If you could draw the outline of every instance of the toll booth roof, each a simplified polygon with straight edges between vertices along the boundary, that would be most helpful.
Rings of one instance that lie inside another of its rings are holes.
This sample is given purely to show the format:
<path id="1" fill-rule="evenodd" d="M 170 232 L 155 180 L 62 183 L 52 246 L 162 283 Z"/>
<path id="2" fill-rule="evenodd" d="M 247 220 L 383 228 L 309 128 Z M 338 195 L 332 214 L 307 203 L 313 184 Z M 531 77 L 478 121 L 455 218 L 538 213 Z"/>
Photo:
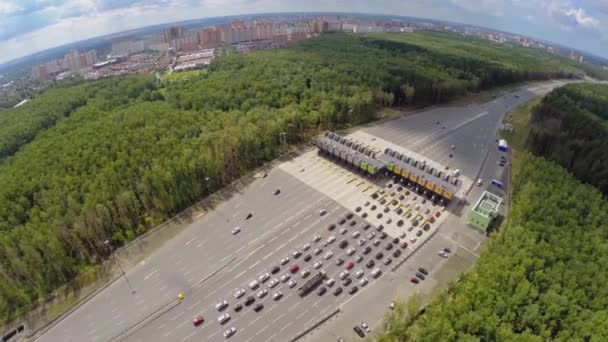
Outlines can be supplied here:
<path id="1" fill-rule="evenodd" d="M 379 169 L 385 166 L 385 164 L 377 159 L 360 152 L 353 148 L 345 145 L 333 139 L 326 137 L 321 137 L 312 142 L 314 145 L 325 150 L 332 148 L 337 149 L 341 153 L 348 154 L 352 157 L 355 157 L 360 160 Z"/>

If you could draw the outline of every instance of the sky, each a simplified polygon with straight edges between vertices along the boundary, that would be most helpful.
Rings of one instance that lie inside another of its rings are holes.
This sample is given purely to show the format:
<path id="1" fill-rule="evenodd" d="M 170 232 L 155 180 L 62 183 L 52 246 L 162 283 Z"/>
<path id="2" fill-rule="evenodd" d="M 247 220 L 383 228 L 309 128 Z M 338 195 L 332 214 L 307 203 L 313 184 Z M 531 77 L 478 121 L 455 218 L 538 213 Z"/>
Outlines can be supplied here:
<path id="1" fill-rule="evenodd" d="M 44 0 L 0 0 L 0 57 L 0 63 L 43 50 L 81 40 L 151 25 L 191 19 L 230 15 L 278 12 L 327 11 L 372 13 L 430 18 L 487 27 L 543 39 L 599 55 L 608 58 L 608 0 L 379 0 L 373 1 L 351 0 Z"/>

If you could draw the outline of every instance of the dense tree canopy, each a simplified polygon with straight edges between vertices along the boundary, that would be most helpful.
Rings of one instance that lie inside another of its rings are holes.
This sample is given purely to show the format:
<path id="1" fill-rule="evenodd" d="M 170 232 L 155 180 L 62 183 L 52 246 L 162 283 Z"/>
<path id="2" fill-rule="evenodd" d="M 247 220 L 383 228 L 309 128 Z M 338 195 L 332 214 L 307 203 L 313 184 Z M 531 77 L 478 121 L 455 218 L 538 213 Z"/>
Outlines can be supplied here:
<path id="1" fill-rule="evenodd" d="M 604 194 L 608 194 L 608 86 L 597 84 L 572 84 L 554 90 L 544 98 L 541 104 L 535 111 L 532 117 L 531 133 L 528 140 L 531 149 L 534 153 L 555 161 L 570 171 L 578 178 L 599 188 Z"/>
<path id="2" fill-rule="evenodd" d="M 510 212 L 511 222 L 506 230 L 494 237 L 489 249 L 482 254 L 476 266 L 448 291 L 435 300 L 417 320 L 409 320 L 399 317 L 391 319 L 392 325 L 378 341 L 608 341 L 608 259 L 608 201 L 594 188 L 582 184 L 554 163 L 529 155 L 523 159 L 523 166 L 516 183 L 516 191 Z"/>
<path id="3" fill-rule="evenodd" d="M 98 262 L 108 254 L 104 240 L 112 240 L 116 246 L 129 240 L 254 167 L 274 158 L 282 151 L 283 135 L 288 143 L 298 143 L 325 129 L 364 122 L 372 119 L 376 106 L 440 102 L 467 92 L 516 81 L 577 76 L 581 71 L 552 57 L 488 45 L 475 40 L 467 40 L 434 33 L 405 35 L 394 34 L 362 36 L 334 34 L 296 44 L 286 49 L 224 56 L 213 63 L 207 72 L 187 79 L 163 83 L 150 76 L 118 78 L 50 90 L 22 108 L 0 112 L 0 200 L 0 313 L 5 317 L 33 302 L 76 276 L 85 267 Z"/>

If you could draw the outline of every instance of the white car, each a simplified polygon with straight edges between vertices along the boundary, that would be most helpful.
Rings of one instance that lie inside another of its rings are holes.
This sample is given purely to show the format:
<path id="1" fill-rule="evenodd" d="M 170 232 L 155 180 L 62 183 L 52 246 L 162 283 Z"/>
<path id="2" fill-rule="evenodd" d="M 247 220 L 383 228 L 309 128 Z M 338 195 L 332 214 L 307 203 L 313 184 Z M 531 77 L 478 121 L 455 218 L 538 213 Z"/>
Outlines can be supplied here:
<path id="1" fill-rule="evenodd" d="M 324 259 L 328 260 L 329 259 L 333 256 L 333 252 L 330 251 L 328 252 L 324 255 Z"/>
<path id="2" fill-rule="evenodd" d="M 307 277 L 310 273 L 310 270 L 306 268 L 307 269 L 302 270 L 301 275 L 302 279 L 303 278 Z"/>
<path id="3" fill-rule="evenodd" d="M 225 323 L 229 320 L 230 320 L 230 315 L 228 313 L 224 313 L 218 317 L 218 321 L 220 324 L 224 324 Z"/>
<path id="4" fill-rule="evenodd" d="M 410 243 L 415 243 L 417 240 L 417 238 L 413 237 L 415 238 L 411 238 L 410 241 Z"/>
<path id="5" fill-rule="evenodd" d="M 327 213 L 326 209 L 321 209 L 319 212 L 320 215 L 322 216 L 326 214 Z"/>
<path id="6" fill-rule="evenodd" d="M 359 246 L 363 246 L 366 242 L 367 240 L 364 238 L 360 239 L 358 242 Z"/>
<path id="7" fill-rule="evenodd" d="M 238 227 L 233 228 L 233 230 L 231 231 L 233 235 L 234 235 L 238 234 L 241 230 L 241 228 L 237 226 Z"/>
<path id="8" fill-rule="evenodd" d="M 290 275 L 287 273 L 286 273 L 282 275 L 280 279 L 281 281 L 281 282 L 285 283 L 286 282 L 290 279 Z"/>
<path id="9" fill-rule="evenodd" d="M 360 236 L 360 232 L 358 231 L 354 231 L 351 236 L 353 237 L 351 238 L 358 238 Z"/>
<path id="10" fill-rule="evenodd" d="M 346 234 L 348 230 L 346 228 L 342 228 L 340 231 L 340 234 L 344 235 L 345 234 Z"/>
<path id="11" fill-rule="evenodd" d="M 265 273 L 261 274 L 258 278 L 258 281 L 261 283 L 263 283 L 269 279 L 270 277 L 271 276 L 267 273 Z"/>
<path id="12" fill-rule="evenodd" d="M 237 291 L 235 291 L 234 296 L 237 299 L 241 297 L 245 294 L 245 290 L 243 289 L 237 289 Z"/>
<path id="13" fill-rule="evenodd" d="M 223 335 L 225 338 L 229 338 L 230 337 L 236 333 L 236 328 L 234 327 L 232 327 L 224 331 Z"/>
<path id="14" fill-rule="evenodd" d="M 364 322 L 362 322 L 360 323 L 361 327 L 366 331 L 364 332 L 370 333 L 371 331 L 371 330 L 368 325 Z"/>
<path id="15" fill-rule="evenodd" d="M 314 268 L 317 269 L 321 268 L 323 264 L 324 263 L 320 260 L 316 262 L 313 265 Z"/>
<path id="16" fill-rule="evenodd" d="M 339 275 L 339 277 L 342 281 L 343 280 L 349 276 L 349 272 L 345 270 L 346 271 L 342 271 Z"/>
<path id="17" fill-rule="evenodd" d="M 313 252 L 314 255 L 318 255 L 322 253 L 322 249 L 318 248 L 316 248 Z"/>
<path id="18" fill-rule="evenodd" d="M 360 286 L 364 286 L 368 283 L 368 279 L 365 277 L 361 279 L 360 278 L 359 284 Z"/>
<path id="19" fill-rule="evenodd" d="M 215 308 L 219 311 L 220 311 L 227 307 L 228 305 L 227 301 L 225 300 L 217 300 L 219 301 L 215 304 Z"/>
<path id="20" fill-rule="evenodd" d="M 361 278 L 364 274 L 364 271 L 363 270 L 359 270 L 355 273 L 355 277 L 357 278 Z"/>
<path id="21" fill-rule="evenodd" d="M 280 263 L 282 265 L 284 265 L 288 263 L 290 259 L 287 257 L 286 257 L 282 259 L 281 258 Z"/>
<path id="22" fill-rule="evenodd" d="M 296 250 L 292 252 L 292 256 L 295 258 L 299 258 L 297 257 L 301 256 L 302 252 L 300 250 Z"/>
<path id="23" fill-rule="evenodd" d="M 374 268 L 376 269 L 372 270 L 371 274 L 373 278 L 376 278 L 380 276 L 381 274 L 381 270 L 378 268 Z"/>
<path id="24" fill-rule="evenodd" d="M 443 250 L 439 250 L 438 255 L 444 258 L 448 258 L 448 254 L 444 251 Z"/>
<path id="25" fill-rule="evenodd" d="M 274 293 L 273 296 L 272 296 L 275 301 L 278 300 L 283 296 L 282 292 L 278 291 Z"/>
<path id="26" fill-rule="evenodd" d="M 330 278 L 326 280 L 325 284 L 330 287 L 334 285 L 335 281 L 333 278 Z"/>
<path id="27" fill-rule="evenodd" d="M 376 239 L 375 241 L 374 239 L 373 245 L 376 246 L 380 245 L 381 241 L 380 243 L 380 240 Z"/>
<path id="28" fill-rule="evenodd" d="M 477 186 L 481 186 L 482 184 L 482 179 L 480 178 L 478 178 L 476 184 Z"/>
<path id="29" fill-rule="evenodd" d="M 314 236 L 313 237 L 313 242 L 317 242 L 321 240 L 321 236 L 320 235 L 316 235 Z"/>
<path id="30" fill-rule="evenodd" d="M 403 232 L 399 234 L 399 238 L 402 239 L 404 239 L 406 237 L 406 233 L 404 232 Z"/>
<path id="31" fill-rule="evenodd" d="M 288 283 L 288 287 L 291 288 L 295 287 L 297 284 L 298 283 L 294 280 L 290 280 Z"/>
<path id="32" fill-rule="evenodd" d="M 332 235 L 333 236 L 331 236 L 327 239 L 327 243 L 329 244 L 333 243 L 336 239 L 336 237 Z"/>
<path id="33" fill-rule="evenodd" d="M 367 240 L 368 238 L 370 240 L 374 238 L 376 234 L 372 231 L 367 235 Z"/>
<path id="34" fill-rule="evenodd" d="M 268 292 L 266 289 L 261 289 L 263 290 L 258 291 L 256 295 L 258 298 L 262 298 L 266 296 Z"/>
<path id="35" fill-rule="evenodd" d="M 302 246 L 302 250 L 305 251 L 309 250 L 311 246 L 309 243 L 307 243 Z"/>
<path id="36" fill-rule="evenodd" d="M 270 288 L 274 288 L 279 282 L 278 279 L 274 278 L 273 279 L 272 278 L 268 284 L 269 289 Z"/>
<path id="37" fill-rule="evenodd" d="M 346 251 L 346 254 L 350 256 L 354 254 L 356 250 L 354 250 L 356 249 L 352 247 L 350 248 Z"/>

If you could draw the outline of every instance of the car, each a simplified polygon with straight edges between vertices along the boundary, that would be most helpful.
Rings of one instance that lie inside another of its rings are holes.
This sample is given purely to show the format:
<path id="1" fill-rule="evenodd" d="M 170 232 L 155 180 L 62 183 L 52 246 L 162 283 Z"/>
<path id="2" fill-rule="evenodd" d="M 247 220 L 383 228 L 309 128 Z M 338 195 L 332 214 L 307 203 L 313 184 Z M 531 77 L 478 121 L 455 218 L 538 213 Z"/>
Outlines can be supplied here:
<path id="1" fill-rule="evenodd" d="M 366 264 L 367 269 L 368 268 L 370 268 L 374 267 L 375 263 L 373 260 L 374 259 L 370 259 Z"/>
<path id="2" fill-rule="evenodd" d="M 265 306 L 261 303 L 257 304 L 254 308 L 254 311 L 257 312 L 261 311 L 264 307 Z"/>
<path id="3" fill-rule="evenodd" d="M 417 240 L 417 238 L 413 237 L 415 238 L 411 238 L 410 240 L 410 244 L 411 242 L 412 244 L 416 242 Z"/>
<path id="4" fill-rule="evenodd" d="M 439 250 L 438 253 L 439 256 L 445 258 L 449 257 L 448 256 L 448 254 L 442 250 Z"/>
<path id="5" fill-rule="evenodd" d="M 345 234 L 346 234 L 348 230 L 346 228 L 342 228 L 340 231 L 340 234 L 344 235 Z"/>
<path id="6" fill-rule="evenodd" d="M 310 273 L 310 270 L 306 269 L 304 269 L 300 274 L 302 278 L 303 278 L 307 277 Z"/>
<path id="7" fill-rule="evenodd" d="M 237 289 L 234 294 L 234 296 L 236 299 L 240 298 L 245 294 L 245 290 L 243 289 Z"/>
<path id="8" fill-rule="evenodd" d="M 343 264 L 344 263 L 344 259 L 342 258 L 337 258 L 336 261 L 336 265 L 339 266 Z"/>
<path id="9" fill-rule="evenodd" d="M 502 162 L 502 161 L 498 164 L 502 167 L 506 166 L 505 165 L 505 162 Z"/>
<path id="10" fill-rule="evenodd" d="M 404 225 L 404 221 L 400 219 L 401 220 L 398 220 L 396 224 L 397 224 L 398 227 L 402 227 Z"/>
<path id="11" fill-rule="evenodd" d="M 236 328 L 234 327 L 230 327 L 230 328 L 224 331 L 223 334 L 224 338 L 228 338 L 235 334 L 236 332 Z"/>
<path id="12" fill-rule="evenodd" d="M 369 254 L 372 250 L 373 249 L 369 246 L 368 246 L 363 250 L 363 254 L 365 255 Z"/>
<path id="13" fill-rule="evenodd" d="M 442 250 L 446 253 L 451 253 L 451 249 L 446 247 L 447 248 L 445 248 Z"/>
<path id="14" fill-rule="evenodd" d="M 367 240 L 364 238 L 360 239 L 358 242 L 359 246 L 363 246 L 366 242 Z"/>
<path id="15" fill-rule="evenodd" d="M 360 263 L 363 259 L 364 258 L 360 255 L 358 255 L 355 257 L 355 261 L 358 263 Z"/>
<path id="16" fill-rule="evenodd" d="M 302 255 L 302 252 L 300 250 L 296 250 L 292 252 L 292 255 L 294 259 L 296 259 Z"/>
<path id="17" fill-rule="evenodd" d="M 269 281 L 268 286 L 270 288 L 274 288 L 279 282 L 279 280 L 275 278 L 274 278 Z"/>
<path id="18" fill-rule="evenodd" d="M 413 277 L 409 280 L 413 283 L 416 284 L 420 283 L 419 282 L 419 280 L 417 278 Z"/>
<path id="19" fill-rule="evenodd" d="M 355 239 L 359 237 L 360 236 L 360 232 L 359 231 L 355 231 L 351 234 L 352 238 L 354 238 Z"/>
<path id="20" fill-rule="evenodd" d="M 427 270 L 425 268 L 421 267 L 420 268 L 419 266 L 418 271 L 421 273 L 425 275 L 428 275 L 429 274 Z"/>
<path id="21" fill-rule="evenodd" d="M 424 214 L 427 215 L 430 213 L 430 209 L 428 208 L 424 210 Z"/>
<path id="22" fill-rule="evenodd" d="M 398 244 L 400 240 L 398 237 L 394 237 L 396 238 L 393 238 L 392 243 L 394 244 Z"/>
<path id="23" fill-rule="evenodd" d="M 248 220 L 253 216 L 252 213 L 248 213 L 245 218 L 245 220 Z"/>
<path id="24" fill-rule="evenodd" d="M 482 184 L 482 179 L 480 178 L 478 178 L 476 182 L 477 187 L 478 186 L 481 186 Z"/>
<path id="25" fill-rule="evenodd" d="M 439 211 L 438 210 L 435 214 L 435 217 L 439 218 L 441 216 L 441 212 Z"/>
<path id="26" fill-rule="evenodd" d="M 259 291 L 256 294 L 256 295 L 258 298 L 262 298 L 266 296 L 268 292 L 266 289 L 263 289 Z"/>
<path id="27" fill-rule="evenodd" d="M 304 251 L 306 251 L 310 249 L 311 245 L 308 243 L 305 244 L 300 248 Z"/>
<path id="28" fill-rule="evenodd" d="M 323 263 L 320 259 L 319 261 L 318 261 L 313 264 L 313 268 L 318 269 L 322 267 Z"/>
<path id="29" fill-rule="evenodd" d="M 381 243 L 379 239 L 375 239 L 373 242 L 373 245 L 376 246 L 380 245 L 380 243 Z"/>
<path id="30" fill-rule="evenodd" d="M 344 279 L 342 283 L 343 286 L 346 287 L 352 283 L 352 279 L 349 277 L 348 277 Z"/>
<path id="31" fill-rule="evenodd" d="M 406 233 L 405 232 L 401 232 L 399 235 L 400 240 L 401 239 L 404 239 L 406 237 Z"/>
<path id="32" fill-rule="evenodd" d="M 270 274 L 268 273 L 264 273 L 262 274 L 258 277 L 258 281 L 261 283 L 263 283 L 269 279 L 270 278 Z"/>
<path id="33" fill-rule="evenodd" d="M 240 312 L 243 308 L 243 304 L 239 303 L 235 305 L 233 309 L 234 309 L 235 312 Z"/>
<path id="34" fill-rule="evenodd" d="M 364 274 L 364 271 L 361 269 L 360 269 L 355 273 L 355 277 L 357 278 L 361 278 Z"/>
<path id="35" fill-rule="evenodd" d="M 299 265 L 295 264 L 292 264 L 289 269 L 291 273 L 295 273 L 300 269 Z"/>
<path id="36" fill-rule="evenodd" d="M 369 208 L 373 211 L 378 208 L 377 207 L 376 205 L 375 205 L 373 205 Z"/>
<path id="37" fill-rule="evenodd" d="M 353 261 L 349 261 L 346 265 L 345 267 L 347 271 L 348 270 L 349 270 L 353 268 L 354 267 L 354 263 Z"/>
<path id="38" fill-rule="evenodd" d="M 382 252 L 378 252 L 375 256 L 376 259 L 378 260 L 382 259 L 384 255 L 383 254 Z"/>
<path id="39" fill-rule="evenodd" d="M 288 281 L 290 278 L 290 274 L 288 273 L 283 274 L 280 278 L 280 281 L 284 283 Z"/>
<path id="40" fill-rule="evenodd" d="M 379 213 L 375 216 L 379 219 L 381 219 L 383 216 L 383 214 L 381 213 Z"/>
<path id="41" fill-rule="evenodd" d="M 392 253 L 394 254 L 392 254 L 394 258 L 398 258 L 402 254 L 400 250 L 398 249 L 397 249 Z"/>
<path id="42" fill-rule="evenodd" d="M 345 218 L 349 220 L 353 218 L 354 214 L 350 212 L 346 214 L 345 217 Z"/>
<path id="43" fill-rule="evenodd" d="M 355 332 L 359 337 L 363 338 L 365 335 L 365 334 L 362 329 L 358 326 L 354 326 L 353 328 Z"/>
<path id="44" fill-rule="evenodd" d="M 383 262 L 384 265 L 389 265 L 392 261 L 392 259 L 387 257 Z"/>
<path id="45" fill-rule="evenodd" d="M 360 324 L 363 329 L 368 333 L 372 332 L 371 331 L 371 330 L 368 325 L 364 322 L 361 322 Z"/>
<path id="46" fill-rule="evenodd" d="M 314 255 L 318 255 L 322 253 L 323 249 L 319 248 L 316 248 L 313 252 Z"/>
<path id="47" fill-rule="evenodd" d="M 351 295 L 356 293 L 358 291 L 358 287 L 356 286 L 354 286 L 349 289 L 349 294 L 351 294 Z"/>
<path id="48" fill-rule="evenodd" d="M 280 265 L 284 265 L 288 263 L 291 260 L 287 257 L 285 257 L 280 260 Z"/>
<path id="49" fill-rule="evenodd" d="M 371 231 L 367 234 L 366 238 L 370 240 L 372 240 L 375 236 L 376 234 L 372 231 Z"/>
<path id="50" fill-rule="evenodd" d="M 366 218 L 368 217 L 368 213 L 367 212 L 363 212 L 361 215 L 361 217 L 365 219 Z"/>
<path id="51" fill-rule="evenodd" d="M 223 325 L 224 324 L 229 320 L 230 320 L 230 315 L 228 313 L 224 313 L 218 317 L 218 322 Z"/>
<path id="52" fill-rule="evenodd" d="M 336 239 L 336 237 L 334 236 L 330 236 L 329 238 L 328 236 L 327 243 L 329 244 L 333 243 Z"/>
<path id="53" fill-rule="evenodd" d="M 327 260 L 328 260 L 333 256 L 333 252 L 329 251 L 324 255 L 324 259 Z"/>
<path id="54" fill-rule="evenodd" d="M 346 254 L 350 256 L 351 255 L 355 253 L 356 249 L 353 247 L 349 248 L 346 252 Z"/>
<path id="55" fill-rule="evenodd" d="M 406 215 L 406 219 L 408 219 L 412 217 L 414 215 L 410 212 L 409 211 Z"/>
<path id="56" fill-rule="evenodd" d="M 205 320 L 202 316 L 198 315 L 192 319 L 192 322 L 194 326 L 198 326 L 205 322 Z"/>
<path id="57" fill-rule="evenodd" d="M 290 280 L 288 283 L 288 287 L 291 288 L 295 287 L 297 284 L 298 283 L 294 280 Z"/>
<path id="58" fill-rule="evenodd" d="M 390 208 L 389 207 L 385 207 L 383 211 L 384 213 L 388 213 L 390 210 Z"/>
<path id="59" fill-rule="evenodd" d="M 233 236 L 234 235 L 238 234 L 241 230 L 241 228 L 237 226 L 238 227 L 233 228 L 231 232 L 232 232 Z"/>
<path id="60" fill-rule="evenodd" d="M 377 226 L 376 229 L 378 231 L 382 231 L 384 228 L 385 227 L 381 224 Z"/>
<path id="61" fill-rule="evenodd" d="M 415 276 L 421 280 L 425 280 L 425 275 L 419 272 L 417 272 L 416 271 Z"/>
<path id="62" fill-rule="evenodd" d="M 393 248 L 393 244 L 390 242 L 385 245 L 385 250 L 389 251 L 390 250 Z"/>
<path id="63" fill-rule="evenodd" d="M 334 285 L 335 281 L 335 279 L 334 278 L 330 278 L 325 281 L 326 286 L 330 287 Z"/>
<path id="64" fill-rule="evenodd" d="M 356 225 L 358 223 L 354 220 L 349 223 L 349 224 L 351 227 Z"/>
<path id="65" fill-rule="evenodd" d="M 272 296 L 273 300 L 277 301 L 278 300 L 283 297 L 283 295 L 281 291 L 279 291 L 275 292 Z"/>
<path id="66" fill-rule="evenodd" d="M 414 227 L 417 227 L 419 225 L 419 221 L 418 220 L 414 220 L 412 223 L 413 228 Z"/>
<path id="67" fill-rule="evenodd" d="M 376 268 L 371 271 L 371 276 L 374 278 L 378 278 L 381 274 L 382 273 L 380 269 L 378 268 Z"/>
<path id="68" fill-rule="evenodd" d="M 420 237 L 423 233 L 423 231 L 422 230 L 418 230 L 416 234 L 417 237 Z"/>
<path id="69" fill-rule="evenodd" d="M 339 278 L 342 280 L 343 280 L 347 277 L 349 276 L 349 272 L 347 271 L 343 271 L 339 274 Z"/>
<path id="70" fill-rule="evenodd" d="M 246 306 L 249 306 L 254 303 L 255 299 L 253 296 L 249 296 L 245 301 L 246 302 L 244 302 Z"/>
<path id="71" fill-rule="evenodd" d="M 335 224 L 332 224 L 328 225 L 327 229 L 330 231 L 334 230 L 336 227 L 336 225 Z"/>
<path id="72" fill-rule="evenodd" d="M 274 194 L 275 196 L 279 194 L 280 194 L 281 190 L 280 189 L 276 189 L 278 190 L 275 190 Z"/>
<path id="73" fill-rule="evenodd" d="M 341 218 L 338 222 L 338 224 L 342 225 L 343 224 L 347 221 L 346 220 L 345 218 Z"/>
<path id="74" fill-rule="evenodd" d="M 395 302 L 390 301 L 392 302 L 389 304 L 389 307 L 392 311 L 395 307 Z"/>
<path id="75" fill-rule="evenodd" d="M 302 259 L 306 262 L 308 262 L 312 259 L 312 255 L 308 254 Z"/>
<path id="76" fill-rule="evenodd" d="M 359 206 L 358 206 L 355 208 L 355 212 L 359 212 L 363 209 Z"/>
<path id="77" fill-rule="evenodd" d="M 372 226 L 370 224 L 366 224 L 363 226 L 363 230 L 367 230 Z"/>
<path id="78" fill-rule="evenodd" d="M 317 290 L 317 294 L 320 296 L 324 295 L 327 291 L 327 288 L 324 286 L 322 286 Z"/>
<path id="79" fill-rule="evenodd" d="M 336 287 L 333 291 L 334 296 L 336 296 L 340 295 L 343 291 L 342 287 Z"/>
<path id="80" fill-rule="evenodd" d="M 348 246 L 348 241 L 346 240 L 344 240 L 340 242 L 339 247 L 339 248 L 344 249 Z"/>
<path id="81" fill-rule="evenodd" d="M 317 242 L 321 240 L 321 236 L 319 235 L 314 235 L 312 240 L 314 241 L 312 242 Z"/>
<path id="82" fill-rule="evenodd" d="M 322 216 L 326 214 L 327 213 L 326 209 L 322 209 L 319 211 L 319 215 Z"/>
<path id="83" fill-rule="evenodd" d="M 381 232 L 380 235 L 380 239 L 384 239 L 388 236 L 386 232 Z"/>
<path id="84" fill-rule="evenodd" d="M 225 300 L 218 300 L 216 304 L 215 305 L 216 310 L 221 311 L 224 309 L 228 306 L 228 302 Z"/>
<path id="85" fill-rule="evenodd" d="M 280 267 L 278 266 L 273 266 L 271 269 L 271 274 L 275 274 L 279 272 L 280 271 Z"/>
<path id="86" fill-rule="evenodd" d="M 414 228 L 414 226 L 411 226 L 408 228 L 408 232 L 411 232 Z"/>

